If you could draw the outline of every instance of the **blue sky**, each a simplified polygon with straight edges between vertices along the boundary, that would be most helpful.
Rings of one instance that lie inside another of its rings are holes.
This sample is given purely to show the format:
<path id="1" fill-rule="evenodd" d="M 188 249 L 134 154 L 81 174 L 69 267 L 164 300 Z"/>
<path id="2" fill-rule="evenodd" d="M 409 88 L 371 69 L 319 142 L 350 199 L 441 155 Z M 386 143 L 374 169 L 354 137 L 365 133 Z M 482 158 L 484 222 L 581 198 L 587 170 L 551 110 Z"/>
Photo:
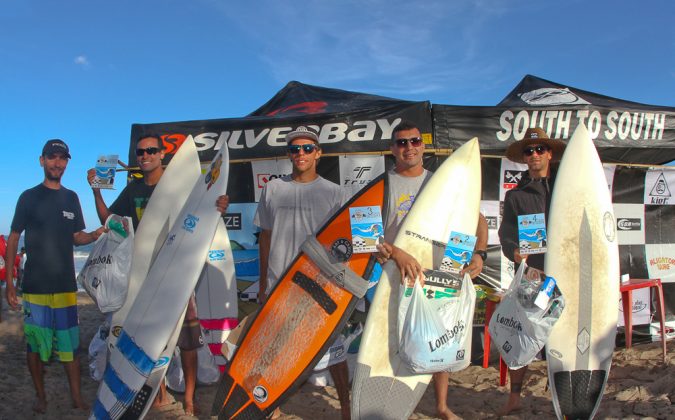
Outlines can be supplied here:
<path id="1" fill-rule="evenodd" d="M 675 3 L 671 0 L 647 1 L 454 1 L 402 1 L 396 0 L 316 1 L 132 0 L 2 0 L 0 11 L 0 122 L 5 150 L 0 183 L 0 232 L 8 232 L 19 193 L 41 182 L 44 175 L 37 160 L 45 140 L 59 136 L 70 145 L 72 157 L 62 183 L 79 193 L 88 230 L 98 226 L 91 191 L 86 182 L 86 172 L 101 154 L 127 155 L 131 124 L 244 116 L 259 106 L 291 80 L 406 99 L 461 105 L 495 105 L 527 74 L 614 97 L 651 104 L 675 106 Z M 104 194 L 109 205 L 122 187 Z"/>

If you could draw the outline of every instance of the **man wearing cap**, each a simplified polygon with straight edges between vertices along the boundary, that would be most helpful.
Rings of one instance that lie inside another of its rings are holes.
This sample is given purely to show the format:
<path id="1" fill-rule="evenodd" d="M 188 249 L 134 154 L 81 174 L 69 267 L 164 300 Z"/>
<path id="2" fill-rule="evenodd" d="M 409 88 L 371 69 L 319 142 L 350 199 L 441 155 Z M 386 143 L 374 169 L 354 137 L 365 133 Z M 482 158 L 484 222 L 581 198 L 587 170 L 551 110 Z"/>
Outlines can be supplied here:
<path id="1" fill-rule="evenodd" d="M 324 222 L 342 206 L 346 199 L 343 189 L 338 185 L 321 177 L 317 172 L 317 165 L 321 155 L 318 137 L 314 130 L 301 126 L 286 135 L 287 154 L 292 163 L 292 174 L 269 181 L 263 189 L 254 222 L 261 230 L 259 238 L 260 266 L 260 276 L 259 301 L 264 303 L 275 284 L 279 281 L 285 270 L 295 258 L 307 236 L 316 234 Z M 342 419 L 349 419 L 350 412 L 347 362 L 343 361 L 328 367 L 335 384 L 341 405 Z M 272 416 L 277 418 L 280 414 L 278 408 Z"/>
<path id="2" fill-rule="evenodd" d="M 503 254 L 518 266 L 525 258 L 529 267 L 537 270 L 528 270 L 534 277 L 544 270 L 544 254 L 520 255 L 518 236 L 518 215 L 544 214 L 546 224 L 548 220 L 548 214 L 555 177 L 555 170 L 552 170 L 551 163 L 559 161 L 566 146 L 562 140 L 550 139 L 546 132 L 540 128 L 528 128 L 523 139 L 513 143 L 507 148 L 506 157 L 513 162 L 527 164 L 528 170 L 523 176 L 516 187 L 506 193 L 504 203 L 502 223 L 498 231 Z M 516 370 L 509 370 L 511 385 L 511 390 L 508 401 L 499 414 L 505 415 L 520 408 L 520 394 L 524 377 L 527 370 L 526 366 Z"/>
<path id="3" fill-rule="evenodd" d="M 379 263 L 383 264 L 390 259 L 395 262 L 401 273 L 401 279 L 407 278 L 424 280 L 423 268 L 417 260 L 405 251 L 393 245 L 394 240 L 416 198 L 432 174 L 423 167 L 423 157 L 425 146 L 419 129 L 413 122 L 403 120 L 393 130 L 390 149 L 395 159 L 395 166 L 387 173 L 388 179 L 388 189 L 386 194 L 389 198 L 387 206 L 388 212 L 385 216 L 384 243 L 377 245 L 378 250 L 376 257 Z M 488 225 L 483 215 L 479 213 L 479 220 L 476 232 L 477 239 L 474 253 L 470 262 L 460 273 L 460 275 L 469 274 L 471 278 L 475 278 L 481 273 L 484 261 L 487 257 Z M 449 372 L 438 372 L 433 374 L 437 415 L 445 420 L 460 418 L 448 408 L 447 399 L 449 380 Z"/>
<path id="4" fill-rule="evenodd" d="M 137 229 L 149 200 L 164 171 L 162 160 L 164 156 L 162 140 L 158 135 L 144 133 L 138 139 L 135 147 L 138 164 L 143 174 L 142 179 L 135 179 L 127 185 L 109 208 L 105 204 L 100 189 L 92 187 L 97 213 L 102 224 L 112 214 L 131 217 L 134 229 Z M 199 414 L 197 407 L 194 403 L 194 395 L 196 386 L 198 365 L 197 351 L 203 343 L 194 295 L 189 300 L 186 313 L 177 343 L 180 350 L 181 362 L 185 380 L 184 411 L 189 415 L 195 415 Z M 165 382 L 162 382 L 156 399 L 153 405 L 154 409 L 172 405 L 166 390 Z M 228 207 L 229 199 L 227 195 L 221 195 L 216 202 L 216 207 L 220 213 L 224 213 Z M 92 186 L 95 176 L 95 168 L 88 169 L 87 176 L 88 181 Z"/>
<path id="5" fill-rule="evenodd" d="M 42 365 L 49 361 L 53 354 L 63 363 L 70 387 L 72 407 L 87 410 L 80 393 L 80 370 L 77 352 L 79 347 L 79 333 L 77 309 L 76 283 L 74 270 L 73 245 L 84 245 L 95 241 L 103 232 L 103 227 L 88 233 L 83 231 L 85 225 L 78 197 L 76 193 L 62 186 L 61 179 L 71 157 L 68 146 L 62 140 L 55 139 L 45 142 L 39 161 L 44 171 L 44 179 L 42 183 L 22 193 L 17 204 L 7 245 L 7 270 L 12 273 L 20 235 L 25 229 L 25 248 L 33 257 L 26 261 L 23 284 L 23 296 L 24 329 L 27 345 L 27 363 L 36 391 L 36 399 L 32 411 L 45 414 L 47 406 Z M 7 282 L 6 298 L 12 308 L 18 309 L 19 304 L 15 287 L 12 282 Z"/>

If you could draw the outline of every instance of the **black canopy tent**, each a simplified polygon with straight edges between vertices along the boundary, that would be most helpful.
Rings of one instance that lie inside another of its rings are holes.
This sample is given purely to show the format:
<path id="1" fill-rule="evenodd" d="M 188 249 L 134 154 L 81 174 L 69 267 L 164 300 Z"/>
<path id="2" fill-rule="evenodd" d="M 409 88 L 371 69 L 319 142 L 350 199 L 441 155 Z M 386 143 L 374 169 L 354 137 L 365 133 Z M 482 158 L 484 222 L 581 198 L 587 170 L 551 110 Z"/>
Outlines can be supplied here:
<path id="1" fill-rule="evenodd" d="M 577 125 L 582 122 L 589 128 L 602 160 L 607 163 L 642 164 L 662 164 L 675 160 L 675 108 L 642 104 L 618 99 L 566 86 L 528 75 L 495 107 L 475 106 L 433 105 L 434 133 L 438 147 L 454 149 L 470 138 L 477 136 L 480 141 L 482 154 L 487 155 L 503 156 L 505 150 L 512 141 L 520 140 L 528 127 L 538 126 L 546 130 L 551 137 L 569 139 Z"/>

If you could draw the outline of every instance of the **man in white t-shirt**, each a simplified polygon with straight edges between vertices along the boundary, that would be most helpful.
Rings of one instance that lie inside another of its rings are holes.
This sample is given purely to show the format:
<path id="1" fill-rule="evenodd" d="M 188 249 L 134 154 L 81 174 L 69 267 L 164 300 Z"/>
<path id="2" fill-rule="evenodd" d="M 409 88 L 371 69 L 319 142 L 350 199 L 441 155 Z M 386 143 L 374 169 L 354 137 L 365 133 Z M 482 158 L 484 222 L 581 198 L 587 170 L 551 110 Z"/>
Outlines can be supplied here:
<path id="1" fill-rule="evenodd" d="M 418 261 L 412 256 L 403 250 L 393 245 L 394 239 L 417 196 L 431 175 L 423 166 L 424 143 L 418 127 L 410 121 L 402 121 L 393 131 L 391 150 L 396 162 L 394 168 L 388 172 L 388 213 L 386 217 L 384 234 L 385 242 L 377 247 L 379 251 L 377 258 L 382 265 L 389 259 L 394 260 L 401 272 L 402 278 L 417 279 L 423 279 L 423 269 Z M 460 274 L 468 273 L 473 279 L 481 273 L 486 253 L 488 232 L 485 217 L 480 215 L 476 234 L 477 238 L 474 254 L 469 264 Z M 436 408 L 439 417 L 443 419 L 452 419 L 459 418 L 447 407 L 447 397 L 449 372 L 438 372 L 433 375 L 436 398 Z"/>
<path id="2" fill-rule="evenodd" d="M 321 155 L 318 136 L 314 131 L 301 126 L 286 136 L 289 157 L 293 167 L 291 175 L 269 181 L 264 187 L 255 217 L 254 222 L 261 230 L 259 238 L 260 266 L 260 277 L 259 300 L 264 303 L 272 289 L 299 252 L 300 247 L 309 235 L 314 235 L 327 219 L 340 209 L 345 200 L 345 194 L 340 186 L 321 177 L 317 172 L 317 165 Z M 346 360 L 328 367 L 336 387 L 341 406 L 342 419 L 348 419 L 350 414 L 348 371 Z M 280 412 L 277 408 L 271 418 L 279 417 Z"/>

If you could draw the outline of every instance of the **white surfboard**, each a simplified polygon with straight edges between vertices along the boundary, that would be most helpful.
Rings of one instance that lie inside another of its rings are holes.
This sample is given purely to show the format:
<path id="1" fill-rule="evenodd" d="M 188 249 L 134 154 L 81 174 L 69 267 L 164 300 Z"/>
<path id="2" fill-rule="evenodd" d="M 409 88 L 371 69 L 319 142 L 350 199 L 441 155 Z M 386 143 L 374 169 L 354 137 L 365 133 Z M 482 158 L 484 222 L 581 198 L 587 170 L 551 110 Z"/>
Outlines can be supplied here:
<path id="1" fill-rule="evenodd" d="M 549 382 L 557 418 L 592 418 L 599 406 L 609 373 L 615 342 L 619 296 L 619 262 L 616 226 L 611 199 L 601 162 L 586 127 L 581 123 L 575 131 L 564 153 L 556 179 L 549 213 L 548 234 L 548 248 L 545 260 L 545 273 L 555 279 L 565 299 L 565 308 L 554 328 L 546 346 Z"/>
<path id="2" fill-rule="evenodd" d="M 224 221 L 220 219 L 210 248 L 208 252 L 208 256 L 195 290 L 197 312 L 204 334 L 205 341 L 219 366 L 223 367 L 227 363 L 222 354 L 221 348 L 230 331 L 236 327 L 238 322 L 237 288 L 233 255 Z"/>
<path id="3" fill-rule="evenodd" d="M 385 264 L 369 313 L 360 346 L 352 389 L 352 419 L 408 419 L 423 394 L 431 378 L 431 374 L 415 374 L 400 358 L 398 352 L 399 346 L 397 325 L 400 273 L 393 260 Z M 481 172 L 478 140 L 474 138 L 459 148 L 442 164 L 419 194 L 405 219 L 393 244 L 416 258 L 424 268 L 436 269 L 440 267 L 446 244 L 452 231 L 474 234 L 477 228 L 481 190 Z"/>
<path id="4" fill-rule="evenodd" d="M 229 166 L 228 151 L 226 146 L 220 150 L 204 175 L 199 178 L 185 204 L 176 223 L 169 232 L 127 316 L 117 342 L 111 351 L 109 360 L 94 408 L 93 415 L 98 418 L 118 418 L 133 401 L 150 374 L 167 344 L 198 280 L 219 220 L 221 216 L 215 206 L 217 198 L 226 192 Z"/>
<path id="5" fill-rule="evenodd" d="M 135 233 L 134 250 L 129 277 L 129 282 L 126 299 L 123 306 L 113 314 L 111 325 L 111 333 L 108 337 L 108 345 L 111 349 L 116 343 L 123 324 L 142 284 L 146 277 L 150 267 L 180 212 L 201 173 L 200 161 L 194 141 L 189 137 L 182 144 L 166 168 L 154 190 L 148 203 Z"/>

